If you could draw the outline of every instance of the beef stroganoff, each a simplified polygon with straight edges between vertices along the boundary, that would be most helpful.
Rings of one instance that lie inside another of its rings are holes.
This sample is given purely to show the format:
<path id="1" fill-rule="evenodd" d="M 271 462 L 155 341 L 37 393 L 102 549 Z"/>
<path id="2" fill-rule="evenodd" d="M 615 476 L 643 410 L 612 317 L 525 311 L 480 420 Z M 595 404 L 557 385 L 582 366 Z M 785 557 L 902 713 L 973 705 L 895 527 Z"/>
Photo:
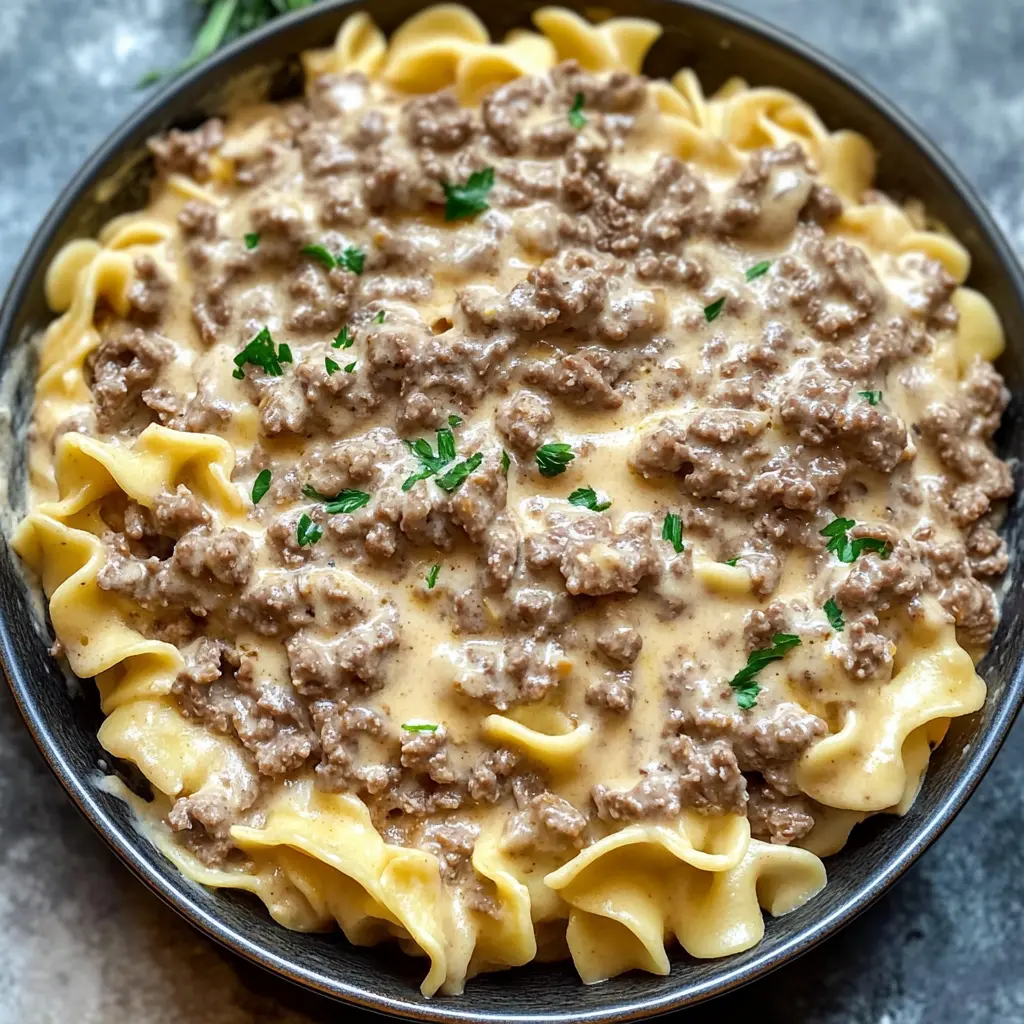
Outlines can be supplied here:
<path id="1" fill-rule="evenodd" d="M 587 983 L 635 968 L 666 974 L 673 940 L 693 957 L 722 957 L 758 943 L 764 920 L 807 902 L 826 885 L 823 861 L 867 815 L 906 812 L 951 718 L 978 710 L 986 693 L 974 667 L 998 621 L 992 584 L 1008 563 L 997 520 L 1012 477 L 989 443 L 1009 396 L 991 362 L 1003 349 L 1001 326 L 987 299 L 967 288 L 968 254 L 920 209 L 873 191 L 874 151 L 858 134 L 828 131 L 805 101 L 734 79 L 710 97 L 688 70 L 668 82 L 639 75 L 658 25 L 624 17 L 593 25 L 557 7 L 497 43 L 464 7 L 429 7 L 386 39 L 364 13 L 349 16 L 331 49 L 304 54 L 306 98 L 250 107 L 150 142 L 157 170 L 150 205 L 61 250 L 46 281 L 56 319 L 43 338 L 29 460 L 32 504 L 14 543 L 42 580 L 60 652 L 80 678 L 96 677 L 105 714 L 102 746 L 139 766 L 158 796 L 139 812 L 159 847 L 194 881 L 253 892 L 286 928 L 339 928 L 358 945 L 391 939 L 430 960 L 422 992 L 458 993 L 473 974 L 568 955 Z"/>

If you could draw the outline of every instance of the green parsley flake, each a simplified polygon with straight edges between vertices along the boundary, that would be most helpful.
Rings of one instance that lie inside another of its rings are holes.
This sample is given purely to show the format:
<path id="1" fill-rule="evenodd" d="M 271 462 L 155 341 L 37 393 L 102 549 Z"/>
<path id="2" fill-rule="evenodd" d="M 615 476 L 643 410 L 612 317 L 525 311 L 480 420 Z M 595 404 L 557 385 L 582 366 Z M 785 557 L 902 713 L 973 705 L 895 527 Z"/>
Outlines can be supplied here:
<path id="1" fill-rule="evenodd" d="M 889 543 L 882 539 L 871 537 L 863 537 L 851 539 L 847 536 L 848 531 L 857 524 L 853 519 L 837 517 L 819 532 L 830 539 L 825 549 L 835 554 L 842 563 L 852 563 L 865 551 L 878 553 L 882 559 L 887 559 L 891 552 Z"/>
<path id="2" fill-rule="evenodd" d="M 707 323 L 713 322 L 721 313 L 726 300 L 724 295 L 703 308 L 704 313 Z"/>
<path id="3" fill-rule="evenodd" d="M 272 475 L 270 469 L 263 469 L 257 476 L 253 484 L 251 492 L 251 498 L 254 505 L 258 504 L 268 491 L 271 484 Z"/>
<path id="4" fill-rule="evenodd" d="M 328 356 L 325 356 L 325 368 L 328 375 L 332 375 L 340 369 L 340 365 Z"/>
<path id="5" fill-rule="evenodd" d="M 332 347 L 338 349 L 346 349 L 352 347 L 355 339 L 349 332 L 347 325 L 342 327 L 332 343 Z"/>
<path id="6" fill-rule="evenodd" d="M 288 346 L 284 344 L 276 348 L 269 329 L 265 327 L 233 358 L 236 368 L 232 375 L 237 379 L 244 379 L 243 365 L 249 364 L 260 366 L 269 376 L 282 376 L 283 372 L 281 364 L 292 362 L 292 355 Z"/>
<path id="7" fill-rule="evenodd" d="M 507 451 L 503 449 L 501 459 L 501 469 L 504 476 L 507 477 L 511 463 L 511 459 Z"/>
<path id="8" fill-rule="evenodd" d="M 374 318 L 374 322 L 380 324 L 385 322 L 386 315 L 386 311 L 382 310 L 376 314 Z"/>
<path id="9" fill-rule="evenodd" d="M 682 539 L 682 525 L 680 517 L 676 514 L 672 513 L 667 513 L 663 522 L 662 539 L 671 543 L 676 553 L 681 553 L 684 549 L 684 545 Z"/>
<path id="10" fill-rule="evenodd" d="M 425 581 L 428 589 L 434 589 L 436 584 L 441 566 L 439 564 L 435 564 L 430 569 L 425 577 Z"/>
<path id="11" fill-rule="evenodd" d="M 457 415 L 452 414 L 448 416 L 448 423 L 450 427 L 455 428 L 461 426 L 464 422 L 462 418 Z"/>
<path id="12" fill-rule="evenodd" d="M 569 495 L 568 500 L 573 505 L 587 508 L 596 512 L 601 512 L 609 508 L 611 504 L 611 500 L 599 501 L 596 491 L 591 487 L 582 487 L 576 489 Z"/>
<path id="13" fill-rule="evenodd" d="M 837 631 L 843 631 L 845 623 L 842 613 L 834 599 L 830 598 L 823 607 L 828 620 L 833 629 Z"/>
<path id="14" fill-rule="evenodd" d="M 728 560 L 726 560 L 724 564 L 734 567 L 738 565 L 739 555 Z"/>
<path id="15" fill-rule="evenodd" d="M 540 447 L 537 451 L 535 457 L 540 473 L 546 477 L 554 477 L 564 472 L 568 464 L 576 458 L 569 443 L 549 443 Z"/>
<path id="16" fill-rule="evenodd" d="M 749 282 L 765 274 L 769 269 L 772 261 L 764 260 L 747 269 L 745 273 L 745 280 Z"/>
<path id="17" fill-rule="evenodd" d="M 862 391 L 858 392 L 858 395 L 863 398 L 872 406 L 876 406 L 881 402 L 883 395 L 882 390 L 871 390 L 867 391 Z"/>
<path id="18" fill-rule="evenodd" d="M 303 246 L 300 252 L 304 255 L 308 256 L 319 262 L 328 270 L 334 269 L 337 263 L 335 258 L 324 246 L 317 244 Z"/>
<path id="19" fill-rule="evenodd" d="M 366 258 L 366 254 L 359 249 L 353 246 L 347 246 L 337 259 L 337 264 L 358 275 L 362 274 L 364 269 Z"/>
<path id="20" fill-rule="evenodd" d="M 435 723 L 416 721 L 411 721 L 402 724 L 402 729 L 408 732 L 417 733 L 434 733 L 439 729 L 439 725 Z M 437 565 L 433 568 L 439 568 Z"/>
<path id="21" fill-rule="evenodd" d="M 776 633 L 771 639 L 771 646 L 755 650 L 748 655 L 747 664 L 729 682 L 730 687 L 737 693 L 737 705 L 743 710 L 750 710 L 756 705 L 760 687 L 753 678 L 765 667 L 772 662 L 782 659 L 789 650 L 801 644 L 800 638 L 793 634 Z"/>
<path id="22" fill-rule="evenodd" d="M 324 495 L 308 484 L 303 489 L 302 493 L 307 498 L 324 503 L 326 512 L 331 515 L 345 513 L 352 513 L 365 506 L 369 503 L 370 495 L 366 492 L 354 489 L 344 489 L 333 496 Z"/>
<path id="23" fill-rule="evenodd" d="M 442 184 L 446 200 L 445 211 L 445 221 L 452 221 L 471 217 L 488 209 L 489 205 L 487 198 L 494 184 L 494 170 L 490 166 L 471 174 L 464 185 Z"/>
<path id="24" fill-rule="evenodd" d="M 323 536 L 323 528 L 312 520 L 307 513 L 303 513 L 300 517 L 297 526 L 297 541 L 300 547 L 312 546 Z"/>
<path id="25" fill-rule="evenodd" d="M 568 119 L 570 124 L 574 129 L 579 130 L 585 127 L 587 119 L 582 112 L 585 100 L 583 92 L 577 92 L 568 113 Z"/>
<path id="26" fill-rule="evenodd" d="M 468 459 L 454 466 L 446 473 L 437 479 L 438 484 L 446 493 L 451 493 L 459 487 L 482 463 L 483 457 L 482 452 L 476 452 Z"/>
<path id="27" fill-rule="evenodd" d="M 259 233 L 253 232 L 244 234 L 244 245 L 247 250 L 254 250 L 258 245 L 261 237 Z"/>
<path id="28" fill-rule="evenodd" d="M 355 361 L 345 365 L 344 369 L 347 374 L 353 372 L 357 364 Z"/>
<path id="29" fill-rule="evenodd" d="M 437 474 L 456 458 L 455 440 L 451 429 L 446 427 L 437 430 L 437 454 L 435 455 L 428 441 L 421 439 L 405 443 L 421 463 L 420 471 L 406 479 L 402 486 L 402 491 L 407 491 L 417 482 Z"/>

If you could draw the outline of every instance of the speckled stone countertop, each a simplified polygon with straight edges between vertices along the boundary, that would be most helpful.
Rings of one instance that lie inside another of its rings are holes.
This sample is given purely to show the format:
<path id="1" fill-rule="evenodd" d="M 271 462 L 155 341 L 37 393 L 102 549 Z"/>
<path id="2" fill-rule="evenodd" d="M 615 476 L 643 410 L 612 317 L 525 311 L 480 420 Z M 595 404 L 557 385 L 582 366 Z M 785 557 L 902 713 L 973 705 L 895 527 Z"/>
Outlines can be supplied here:
<path id="1" fill-rule="evenodd" d="M 306 995 L 224 953 L 194 932 L 131 878 L 67 801 L 35 750 L 4 687 L 0 693 L 0 1024 L 219 1024 L 327 1022 L 358 1014 Z M 1024 727 L 1021 722 L 965 811 L 896 889 L 835 939 L 755 985 L 686 1015 L 687 1024 L 713 1020 L 834 1024 L 959 1024 L 1024 1022 Z M 1020 253 L 1024 251 L 1024 0 L 744 0 L 740 5 L 818 45 L 892 98 L 923 126 L 973 181 Z M 86 155 L 140 100 L 132 85 L 145 69 L 172 65 L 189 49 L 196 8 L 186 0 L 0 0 L 0 283 L 5 282 L 49 204 Z"/>

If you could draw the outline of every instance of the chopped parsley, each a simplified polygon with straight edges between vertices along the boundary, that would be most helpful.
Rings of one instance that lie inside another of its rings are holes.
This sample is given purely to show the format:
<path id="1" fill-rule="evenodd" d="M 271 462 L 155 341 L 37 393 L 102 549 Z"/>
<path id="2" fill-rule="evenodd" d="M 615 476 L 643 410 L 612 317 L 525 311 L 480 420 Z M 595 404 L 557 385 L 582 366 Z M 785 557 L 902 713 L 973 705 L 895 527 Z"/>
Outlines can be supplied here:
<path id="1" fill-rule="evenodd" d="M 745 280 L 749 282 L 761 276 L 767 272 L 771 265 L 771 261 L 764 260 L 747 269 L 745 273 Z"/>
<path id="2" fill-rule="evenodd" d="M 494 170 L 490 167 L 471 173 L 464 185 L 443 184 L 445 199 L 445 221 L 452 221 L 471 217 L 488 209 L 489 205 L 487 198 L 494 184 Z"/>
<path id="3" fill-rule="evenodd" d="M 867 391 L 862 391 L 858 392 L 858 395 L 863 398 L 872 406 L 876 406 L 881 402 L 883 395 L 882 390 L 871 390 Z"/>
<path id="4" fill-rule="evenodd" d="M 341 328 L 332 343 L 332 348 L 345 349 L 350 348 L 354 343 L 355 338 L 349 332 L 347 325 Z"/>
<path id="5" fill-rule="evenodd" d="M 337 264 L 335 257 L 323 246 L 318 244 L 302 246 L 301 253 L 319 262 L 328 270 L 334 269 Z"/>
<path id="6" fill-rule="evenodd" d="M 428 589 L 434 589 L 437 581 L 441 566 L 438 564 L 434 564 L 430 569 L 425 577 L 425 581 Z"/>
<path id="7" fill-rule="evenodd" d="M 453 414 L 448 416 L 448 423 L 450 427 L 455 428 L 461 426 L 464 422 L 462 418 Z"/>
<path id="8" fill-rule="evenodd" d="M 385 322 L 386 314 L 386 310 L 381 310 L 375 315 L 373 322 L 380 324 Z"/>
<path id="9" fill-rule="evenodd" d="M 354 360 L 353 362 L 345 365 L 344 369 L 347 374 L 353 372 L 357 364 Z"/>
<path id="10" fill-rule="evenodd" d="M 801 644 L 800 638 L 795 634 L 776 633 L 771 639 L 771 646 L 755 650 L 748 655 L 747 664 L 729 682 L 730 687 L 736 692 L 738 706 L 743 710 L 750 710 L 756 705 L 760 687 L 753 678 L 765 667 L 772 662 L 782 659 L 789 650 Z"/>
<path id="11" fill-rule="evenodd" d="M 401 724 L 404 731 L 415 733 L 434 733 L 439 729 L 439 725 L 435 723 L 416 721 L 412 721 Z M 435 569 L 440 567 L 434 566 Z"/>
<path id="12" fill-rule="evenodd" d="M 609 508 L 612 502 L 609 500 L 599 501 L 596 491 L 591 487 L 582 487 L 576 489 L 569 495 L 568 500 L 573 505 L 587 508 L 596 512 L 600 512 Z"/>
<path id="13" fill-rule="evenodd" d="M 365 265 L 366 255 L 363 251 L 353 246 L 347 246 L 340 255 L 334 256 L 324 245 L 312 244 L 301 247 L 301 253 L 310 257 L 321 263 L 326 269 L 331 270 L 337 267 L 341 267 L 357 274 L 362 274 Z"/>
<path id="14" fill-rule="evenodd" d="M 442 428 L 437 431 L 437 454 L 435 455 L 428 441 L 421 439 L 405 443 L 421 463 L 420 471 L 406 479 L 402 486 L 402 491 L 407 491 L 418 481 L 435 475 L 456 458 L 455 439 L 450 428 Z"/>
<path id="15" fill-rule="evenodd" d="M 837 517 L 819 532 L 830 539 L 825 549 L 835 554 L 842 563 L 852 563 L 865 551 L 879 553 L 881 558 L 887 559 L 891 551 L 888 541 L 872 537 L 864 537 L 852 539 L 847 536 L 848 531 L 856 525 L 854 520 L 841 517 Z"/>
<path id="16" fill-rule="evenodd" d="M 347 246 L 337 259 L 337 264 L 358 275 L 362 274 L 364 269 L 366 258 L 366 254 L 361 250 L 353 246 Z"/>
<path id="17" fill-rule="evenodd" d="M 448 493 L 453 493 L 468 477 L 473 472 L 479 467 L 483 459 L 483 455 L 480 451 L 472 455 L 469 459 L 457 464 L 446 473 L 437 479 L 438 486 Z"/>
<path id="18" fill-rule="evenodd" d="M 682 525 L 680 517 L 676 514 L 672 513 L 667 513 L 663 522 L 662 539 L 671 543 L 676 553 L 681 553 L 684 549 L 684 545 L 682 539 Z"/>
<path id="19" fill-rule="evenodd" d="M 324 495 L 308 484 L 302 492 L 306 498 L 325 503 L 325 511 L 329 514 L 351 513 L 367 505 L 371 496 L 366 492 L 354 489 L 344 489 L 333 496 Z"/>
<path id="20" fill-rule="evenodd" d="M 501 459 L 501 468 L 503 475 L 507 477 L 511 462 L 510 456 L 507 451 L 503 449 Z"/>
<path id="21" fill-rule="evenodd" d="M 244 379 L 243 365 L 249 364 L 258 366 L 271 376 L 282 376 L 283 372 L 281 364 L 292 362 L 292 354 L 286 343 L 276 347 L 268 327 L 263 327 L 234 358 L 236 368 L 232 375 L 237 379 Z"/>
<path id="22" fill-rule="evenodd" d="M 258 504 L 270 488 L 272 476 L 270 469 L 263 469 L 256 477 L 251 490 L 251 498 L 254 505 Z"/>
<path id="23" fill-rule="evenodd" d="M 254 250 L 258 245 L 261 237 L 259 233 L 253 232 L 244 234 L 244 245 L 247 250 Z"/>
<path id="24" fill-rule="evenodd" d="M 328 356 L 325 356 L 325 369 L 328 375 L 332 375 L 340 369 L 340 365 Z"/>
<path id="25" fill-rule="evenodd" d="M 308 514 L 304 513 L 300 517 L 297 526 L 297 541 L 300 547 L 312 546 L 323 536 L 323 528 L 318 524 L 312 521 Z"/>
<path id="26" fill-rule="evenodd" d="M 721 313 L 726 300 L 725 296 L 723 296 L 704 307 L 705 321 L 709 323 L 715 320 Z"/>
<path id="27" fill-rule="evenodd" d="M 570 445 L 566 443 L 549 443 L 542 446 L 537 450 L 535 458 L 540 472 L 544 477 L 553 477 L 562 474 L 568 465 L 575 457 Z"/>
<path id="28" fill-rule="evenodd" d="M 843 631 L 845 622 L 841 611 L 833 598 L 830 598 L 823 607 L 823 609 L 830 624 L 835 631 Z"/>
<path id="29" fill-rule="evenodd" d="M 585 100 L 583 92 L 577 92 L 568 113 L 568 119 L 570 124 L 574 129 L 579 130 L 585 127 L 587 119 L 582 112 Z"/>
<path id="30" fill-rule="evenodd" d="M 732 558 L 727 560 L 726 560 L 724 564 L 734 567 L 738 565 L 739 555 Z"/>

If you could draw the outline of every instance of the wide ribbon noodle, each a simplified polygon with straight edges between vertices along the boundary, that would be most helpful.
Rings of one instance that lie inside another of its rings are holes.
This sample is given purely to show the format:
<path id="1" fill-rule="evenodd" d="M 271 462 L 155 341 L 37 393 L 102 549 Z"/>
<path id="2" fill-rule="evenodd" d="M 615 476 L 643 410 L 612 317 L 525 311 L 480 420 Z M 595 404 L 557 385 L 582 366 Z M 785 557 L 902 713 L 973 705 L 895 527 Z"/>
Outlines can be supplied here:
<path id="1" fill-rule="evenodd" d="M 672 825 L 633 824 L 612 831 L 564 861 L 529 860 L 503 850 L 499 828 L 483 827 L 471 864 L 490 901 L 488 909 L 468 904 L 458 890 L 443 886 L 437 856 L 389 843 L 373 827 L 367 807 L 354 795 L 320 793 L 307 778 L 279 788 L 258 823 L 231 827 L 231 838 L 249 857 L 244 867 L 211 868 L 168 840 L 160 844 L 185 874 L 208 886 L 249 890 L 288 928 L 323 929 L 336 925 L 357 946 L 392 939 L 430 961 L 422 993 L 458 993 L 473 974 L 527 963 L 539 954 L 535 927 L 558 922 L 582 980 L 592 984 L 634 968 L 665 975 L 671 968 L 665 944 L 674 939 L 694 958 L 724 956 L 755 946 L 765 930 L 761 910 L 782 915 L 803 904 L 826 885 L 821 856 L 839 848 L 855 823 L 875 811 L 906 812 L 949 719 L 978 710 L 985 688 L 942 613 L 931 603 L 907 628 L 889 681 L 862 684 L 861 698 L 797 764 L 798 787 L 828 810 L 802 848 L 752 841 L 745 816 L 708 817 L 686 809 Z M 14 548 L 41 579 L 53 625 L 76 676 L 96 678 L 107 717 L 99 737 L 110 754 L 135 762 L 159 793 L 156 811 L 182 796 L 211 795 L 259 784 L 240 744 L 185 719 L 169 694 L 184 661 L 175 645 L 146 638 L 131 603 L 98 587 L 105 553 L 100 503 L 118 492 L 147 508 L 183 483 L 210 509 L 218 525 L 246 529 L 247 498 L 232 480 L 236 450 L 223 438 L 153 425 L 128 444 L 101 441 L 70 430 L 59 440 L 53 465 L 36 457 L 31 477 L 45 499 L 35 505 L 14 536 Z M 409 94 L 453 87 L 462 103 L 475 104 L 494 87 L 572 59 L 588 70 L 639 72 L 661 26 L 640 18 L 611 18 L 595 26 L 569 10 L 543 6 L 531 16 L 537 31 L 515 30 L 497 42 L 469 9 L 447 3 L 423 10 L 387 39 L 364 11 L 345 19 L 333 47 L 303 55 L 308 77 L 356 70 Z M 739 168 L 756 148 L 798 142 L 846 203 L 837 227 L 881 259 L 917 252 L 938 260 L 959 283 L 969 271 L 968 252 L 938 225 L 884 200 L 861 202 L 874 176 L 873 148 L 856 132 L 828 130 L 809 105 L 789 93 L 733 79 L 709 97 L 689 70 L 653 84 L 662 123 L 658 144 L 668 153 L 708 167 Z M 117 219 L 97 242 L 78 241 L 65 248 L 50 268 L 46 291 L 57 318 L 42 340 L 36 402 L 39 430 L 47 432 L 90 402 L 85 363 L 101 341 L 95 320 L 101 307 L 124 313 L 133 276 L 132 255 L 160 244 L 173 228 L 141 213 Z M 553 713 L 508 713 L 484 718 L 481 735 L 556 773 L 574 765 L 593 740 L 589 727 Z M 961 317 L 954 348 L 945 355 L 952 380 L 977 356 L 993 360 L 1004 347 L 999 319 L 984 296 L 961 286 L 953 299 Z M 750 595 L 750 576 L 745 567 L 702 561 L 695 572 L 724 602 Z M 210 195 L 180 177 L 171 183 L 185 198 Z"/>

